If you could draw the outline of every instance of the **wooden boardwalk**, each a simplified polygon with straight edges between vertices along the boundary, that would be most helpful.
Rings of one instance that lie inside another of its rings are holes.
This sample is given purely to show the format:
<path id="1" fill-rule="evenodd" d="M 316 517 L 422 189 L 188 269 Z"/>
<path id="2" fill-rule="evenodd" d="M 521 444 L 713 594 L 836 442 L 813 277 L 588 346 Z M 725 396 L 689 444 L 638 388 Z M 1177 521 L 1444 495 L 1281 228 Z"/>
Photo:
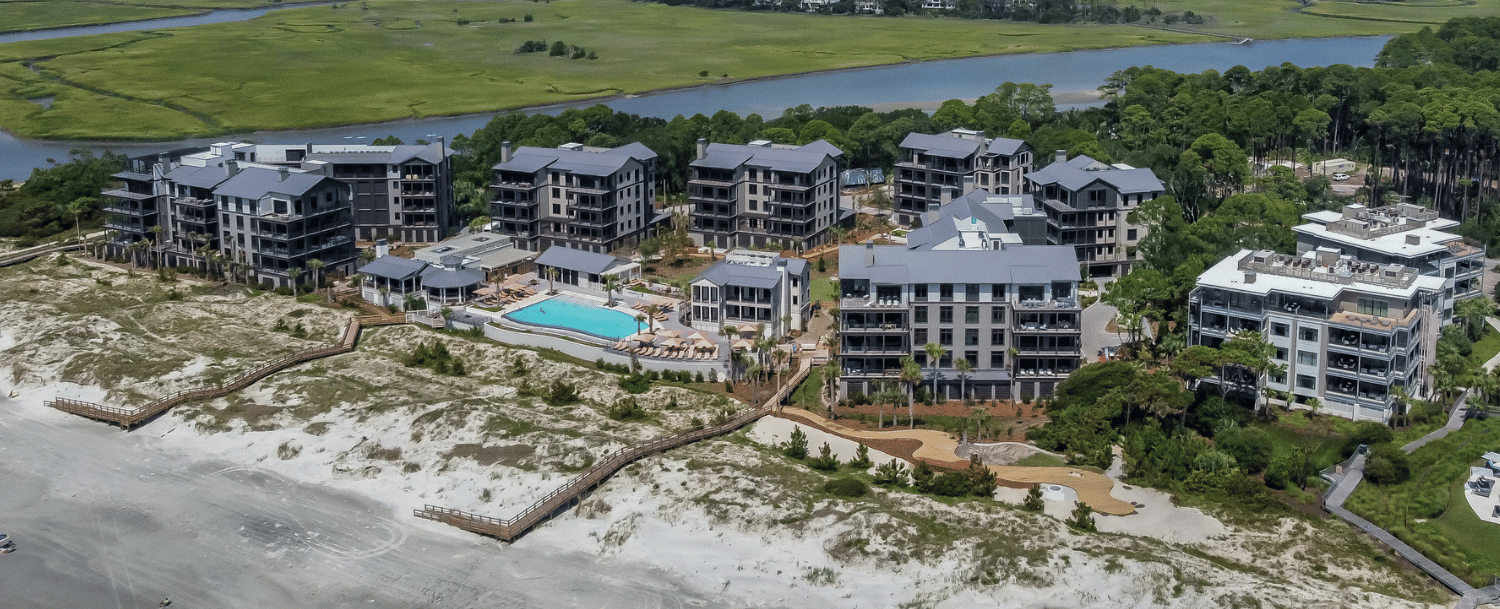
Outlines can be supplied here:
<path id="1" fill-rule="evenodd" d="M 48 406 L 69 413 L 118 425 L 127 430 L 134 428 L 178 405 L 188 402 L 220 397 L 245 388 L 276 372 L 312 360 L 353 351 L 357 343 L 362 328 L 407 323 L 407 317 L 397 316 L 364 315 L 351 319 L 340 342 L 332 345 L 288 355 L 258 367 L 226 383 L 203 388 L 179 391 L 140 407 L 132 408 L 105 405 L 66 398 L 56 398 L 44 403 Z"/>
<path id="2" fill-rule="evenodd" d="M 540 523 L 565 510 L 624 466 L 642 458 L 707 438 L 728 433 L 772 413 L 807 376 L 817 358 L 801 358 L 797 372 L 762 405 L 744 412 L 724 423 L 697 428 L 684 433 L 660 438 L 615 452 L 541 498 L 508 520 L 431 505 L 413 511 L 416 517 L 437 521 L 472 532 L 512 542 Z"/>

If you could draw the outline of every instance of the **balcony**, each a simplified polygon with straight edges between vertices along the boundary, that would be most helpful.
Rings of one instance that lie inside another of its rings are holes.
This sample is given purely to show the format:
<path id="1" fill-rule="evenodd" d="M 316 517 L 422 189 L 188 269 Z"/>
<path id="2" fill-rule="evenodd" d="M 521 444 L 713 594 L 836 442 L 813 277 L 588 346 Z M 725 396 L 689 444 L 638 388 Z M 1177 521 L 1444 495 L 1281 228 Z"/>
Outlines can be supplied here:
<path id="1" fill-rule="evenodd" d="M 1032 310 L 1043 310 L 1066 309 L 1076 310 L 1080 309 L 1079 300 L 1072 298 L 1061 298 L 1052 300 L 1030 299 L 1026 299 L 1016 302 L 1014 306 L 1019 310 L 1021 309 Z"/>
<path id="2" fill-rule="evenodd" d="M 210 208 L 215 207 L 215 202 L 211 199 L 206 199 L 191 197 L 183 197 L 181 198 L 173 198 L 172 203 L 181 207 L 194 208 Z"/>

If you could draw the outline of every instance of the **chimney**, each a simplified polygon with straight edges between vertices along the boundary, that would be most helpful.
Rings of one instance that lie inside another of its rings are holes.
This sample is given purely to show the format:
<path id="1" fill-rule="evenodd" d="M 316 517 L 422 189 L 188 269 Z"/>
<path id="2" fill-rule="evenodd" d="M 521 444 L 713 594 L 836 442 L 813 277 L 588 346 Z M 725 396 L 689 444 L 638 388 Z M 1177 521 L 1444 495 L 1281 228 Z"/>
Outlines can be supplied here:
<path id="1" fill-rule="evenodd" d="M 931 226 L 937 222 L 940 216 L 940 211 L 941 205 L 937 203 L 929 202 L 927 210 L 923 215 L 922 221 L 924 226 Z M 944 191 L 944 204 L 946 204 L 947 194 L 946 188 Z"/>
<path id="2" fill-rule="evenodd" d="M 1247 284 L 1255 284 L 1257 277 L 1257 273 L 1254 271 L 1245 271 L 1245 275 L 1244 282 Z"/>
<path id="3" fill-rule="evenodd" d="M 974 175 L 967 175 L 963 178 L 961 195 L 965 196 L 973 192 L 976 188 L 976 183 Z"/>
<path id="4" fill-rule="evenodd" d="M 389 246 L 386 239 L 378 239 L 375 244 L 376 255 L 377 259 L 389 255 Z"/>
<path id="5" fill-rule="evenodd" d="M 875 254 L 873 239 L 866 242 L 865 253 L 865 267 L 874 267 Z"/>
<path id="6" fill-rule="evenodd" d="M 946 206 L 951 203 L 953 195 L 953 189 L 950 187 L 943 187 L 940 194 L 939 206 Z"/>
<path id="7" fill-rule="evenodd" d="M 1420 245 L 1420 236 L 1416 234 L 1407 234 L 1405 237 L 1407 245 Z"/>
<path id="8" fill-rule="evenodd" d="M 237 174 L 239 170 L 237 161 L 229 160 L 224 163 L 226 173 L 226 177 L 231 177 Z"/>
<path id="9" fill-rule="evenodd" d="M 702 160 L 706 155 L 708 142 L 707 142 L 706 138 L 698 138 L 696 145 L 696 160 Z"/>
<path id="10" fill-rule="evenodd" d="M 510 141 L 503 141 L 501 144 L 501 155 L 500 162 L 505 163 L 510 161 L 512 156 L 512 145 Z"/>
<path id="11" fill-rule="evenodd" d="M 289 174 L 289 168 L 285 167 L 278 167 L 278 181 L 284 181 L 288 178 Z"/>
<path id="12" fill-rule="evenodd" d="M 1066 150 L 1061 150 L 1055 150 L 1055 162 L 1059 163 L 1063 163 L 1067 161 L 1067 157 Z"/>

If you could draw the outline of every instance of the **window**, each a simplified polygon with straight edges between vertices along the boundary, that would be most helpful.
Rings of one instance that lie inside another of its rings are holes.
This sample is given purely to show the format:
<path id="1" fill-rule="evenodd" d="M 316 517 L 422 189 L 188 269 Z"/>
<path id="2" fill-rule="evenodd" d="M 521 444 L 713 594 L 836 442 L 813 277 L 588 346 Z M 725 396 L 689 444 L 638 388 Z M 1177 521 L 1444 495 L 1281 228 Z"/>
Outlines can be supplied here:
<path id="1" fill-rule="evenodd" d="M 1005 345 L 1005 332 L 1002 330 L 996 329 L 991 331 L 991 345 Z"/>
<path id="2" fill-rule="evenodd" d="M 940 319 L 939 323 L 945 324 L 949 324 L 953 323 L 953 306 L 940 306 Z"/>
<path id="3" fill-rule="evenodd" d="M 1317 355 L 1312 352 L 1298 350 L 1298 364 L 1308 366 L 1317 366 Z"/>
<path id="4" fill-rule="evenodd" d="M 914 323 L 920 324 L 928 322 L 928 311 L 926 306 L 918 306 L 914 308 Z"/>
<path id="5" fill-rule="evenodd" d="M 995 368 L 1000 368 L 1004 366 L 1005 351 L 992 351 L 990 357 L 990 367 Z"/>
<path id="6" fill-rule="evenodd" d="M 1357 312 L 1366 315 L 1372 315 L 1382 317 L 1387 317 L 1389 304 L 1387 301 L 1361 298 L 1357 300 Z"/>
<path id="7" fill-rule="evenodd" d="M 964 359 L 968 361 L 972 365 L 976 367 L 978 366 L 979 352 L 977 351 L 965 351 L 964 355 Z"/>
<path id="8" fill-rule="evenodd" d="M 1138 239 L 1138 229 L 1127 229 L 1127 240 L 1134 241 Z"/>
<path id="9" fill-rule="evenodd" d="M 1299 375 L 1297 377 L 1297 387 L 1303 389 L 1316 390 L 1317 386 L 1315 377 L 1307 375 Z"/>
<path id="10" fill-rule="evenodd" d="M 552 197 L 555 198 L 561 198 L 560 189 L 555 187 L 551 189 L 552 191 Z"/>
<path id="11" fill-rule="evenodd" d="M 996 324 L 1001 324 L 1005 323 L 1005 309 L 1001 306 L 991 306 L 991 323 Z"/>
<path id="12" fill-rule="evenodd" d="M 967 346 L 975 346 L 979 345 L 979 329 L 966 329 L 964 343 Z"/>
<path id="13" fill-rule="evenodd" d="M 953 284 L 940 284 L 940 299 L 943 301 L 951 301 L 953 297 Z"/>
<path id="14" fill-rule="evenodd" d="M 965 324 L 975 324 L 979 323 L 979 306 L 966 306 L 966 311 Z"/>
<path id="15" fill-rule="evenodd" d="M 917 345 L 924 345 L 927 341 L 927 330 L 924 328 L 919 328 L 914 330 L 913 342 Z"/>
<path id="16" fill-rule="evenodd" d="M 918 284 L 914 286 L 914 300 L 925 301 L 928 297 L 928 284 Z"/>
<path id="17" fill-rule="evenodd" d="M 980 289 L 980 284 L 965 284 L 965 300 L 971 302 L 975 302 L 979 301 Z"/>
<path id="18" fill-rule="evenodd" d="M 1003 301 L 1006 293 L 1006 284 L 993 284 L 991 288 L 992 292 L 992 301 Z"/>
<path id="19" fill-rule="evenodd" d="M 1277 347 L 1274 354 L 1273 359 L 1280 361 L 1285 361 L 1287 358 L 1287 350 L 1284 348 Z"/>
<path id="20" fill-rule="evenodd" d="M 758 189 L 757 185 L 753 184 L 750 184 L 748 188 L 749 190 L 748 189 L 749 194 L 758 194 L 757 189 Z"/>
<path id="21" fill-rule="evenodd" d="M 1288 324 L 1276 323 L 1271 323 L 1271 332 L 1273 336 L 1284 337 L 1288 336 L 1289 328 Z"/>
<path id="22" fill-rule="evenodd" d="M 1299 340 L 1306 341 L 1319 341 L 1319 331 L 1314 328 L 1301 328 L 1299 332 Z"/>
<path id="23" fill-rule="evenodd" d="M 941 329 L 940 334 L 939 343 L 943 345 L 949 345 L 953 344 L 953 329 Z"/>

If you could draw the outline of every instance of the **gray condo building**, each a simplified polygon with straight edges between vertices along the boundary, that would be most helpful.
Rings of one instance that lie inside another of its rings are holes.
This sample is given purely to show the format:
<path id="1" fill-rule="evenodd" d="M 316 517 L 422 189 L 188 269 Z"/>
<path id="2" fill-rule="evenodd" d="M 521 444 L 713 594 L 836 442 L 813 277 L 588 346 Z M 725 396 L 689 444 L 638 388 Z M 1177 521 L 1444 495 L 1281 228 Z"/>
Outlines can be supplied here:
<path id="1" fill-rule="evenodd" d="M 1074 246 L 1078 263 L 1087 265 L 1092 276 L 1120 276 L 1129 272 L 1133 262 L 1140 257 L 1135 247 L 1147 234 L 1149 226 L 1130 222 L 1127 216 L 1141 204 L 1161 196 L 1164 186 L 1151 170 L 1120 164 L 1106 164 L 1083 154 L 1068 160 L 1064 151 L 1057 151 L 1053 164 L 1026 175 L 1027 189 L 1047 219 L 1047 243 Z"/>
<path id="2" fill-rule="evenodd" d="M 754 141 L 747 145 L 712 143 L 699 139 L 695 158 L 689 165 L 688 196 L 691 207 L 691 234 L 697 244 L 714 246 L 720 249 L 763 247 L 775 242 L 788 249 L 799 243 L 814 248 L 829 239 L 828 229 L 838 224 L 852 224 L 854 214 L 841 209 L 839 203 L 839 164 L 843 152 L 823 139 L 800 146 L 777 145 L 765 140 Z"/>
<path id="3" fill-rule="evenodd" d="M 900 358 L 911 353 L 923 369 L 923 387 L 933 387 L 932 370 L 924 347 L 928 342 L 941 345 L 945 353 L 937 363 L 936 394 L 939 399 L 1009 400 L 1052 395 L 1056 385 L 1081 365 L 1080 303 L 1076 293 L 1081 274 L 1072 247 L 1058 246 L 981 247 L 958 249 L 914 249 L 899 245 L 879 246 L 868 244 L 839 247 L 840 290 L 839 311 L 841 390 L 845 393 L 878 391 L 881 383 L 899 384 Z M 962 379 L 953 362 L 968 359 L 976 370 Z"/>
<path id="4" fill-rule="evenodd" d="M 512 237 L 519 248 L 540 252 L 558 246 L 602 254 L 633 247 L 649 236 L 670 217 L 655 210 L 656 153 L 638 142 L 614 148 L 597 148 L 571 142 L 555 149 L 524 146 L 513 150 L 509 142 L 503 142 L 500 162 L 494 166 L 490 210 L 494 231 Z"/>
<path id="5" fill-rule="evenodd" d="M 903 224 L 911 224 L 934 204 L 945 205 L 944 194 L 957 192 L 967 179 L 971 177 L 973 186 L 999 196 L 1025 193 L 1025 177 L 1033 163 L 1033 148 L 1022 140 L 1006 138 L 987 138 L 985 132 L 965 129 L 954 129 L 940 134 L 909 133 L 900 144 L 900 156 L 894 167 L 894 203 L 896 218 Z"/>

